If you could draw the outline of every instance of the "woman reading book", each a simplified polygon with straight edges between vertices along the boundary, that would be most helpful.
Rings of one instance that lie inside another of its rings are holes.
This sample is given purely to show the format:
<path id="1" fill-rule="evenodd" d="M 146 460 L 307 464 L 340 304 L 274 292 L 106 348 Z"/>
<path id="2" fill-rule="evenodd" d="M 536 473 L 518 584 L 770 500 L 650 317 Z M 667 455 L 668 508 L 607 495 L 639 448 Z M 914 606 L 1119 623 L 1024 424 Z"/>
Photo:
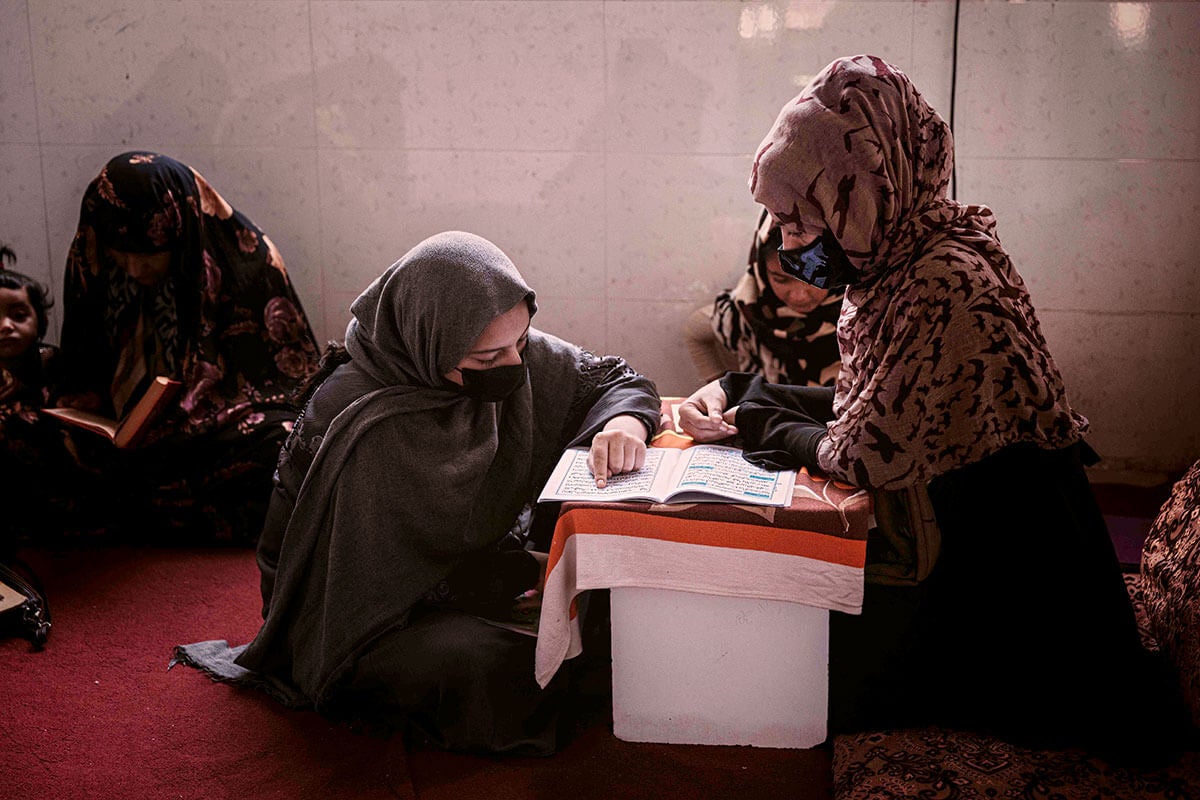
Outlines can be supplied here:
<path id="1" fill-rule="evenodd" d="M 117 519 L 98 521 L 127 527 L 130 534 L 163 541 L 184 536 L 254 541 L 261 529 L 276 457 L 295 412 L 291 395 L 315 369 L 318 352 L 309 324 L 274 244 L 254 223 L 231 207 L 199 173 L 172 158 L 149 152 L 128 152 L 111 159 L 86 191 L 64 278 L 60 405 L 93 411 L 118 420 L 126 415 L 157 376 L 180 382 L 174 398 L 143 433 L 137 449 L 118 450 L 97 434 L 81 433 L 73 436 L 84 463 L 112 479 L 108 490 Z"/>
<path id="2" fill-rule="evenodd" d="M 408 723 L 440 746 L 461 750 L 545 754 L 556 749 L 556 720 L 565 678 L 539 689 L 533 677 L 535 639 L 484 621 L 505 615 L 515 598 L 539 585 L 543 561 L 530 552 L 531 506 L 566 446 L 588 445 L 596 478 L 638 468 L 659 421 L 660 403 L 653 384 L 616 357 L 598 357 L 529 325 L 537 308 L 533 292 L 504 253 L 491 243 L 469 233 L 447 232 L 424 240 L 384 273 L 352 304 L 343 362 L 315 389 L 284 448 L 259 552 L 265 623 L 250 645 L 231 649 L 220 641 L 180 647 L 179 657 L 222 678 L 264 685 L 287 704 L 331 713 L 378 716 L 391 725 Z"/>
<path id="3" fill-rule="evenodd" d="M 1094 745 L 1111 755 L 1152 754 L 1166 733 L 1171 703 L 1145 661 L 1113 548 L 1082 467 L 1094 455 L 1084 442 L 1089 422 L 1073 409 L 1021 277 L 996 237 L 996 220 L 987 207 L 957 203 L 946 196 L 954 164 L 951 132 L 902 71 L 873 56 L 835 60 L 787 104 L 757 151 L 750 180 L 751 192 L 782 224 L 781 264 L 796 276 L 825 288 L 848 286 L 838 329 L 842 361 L 836 388 L 774 386 L 758 376 L 734 373 L 697 391 L 679 410 L 682 427 L 702 442 L 740 433 L 749 459 L 776 466 L 805 467 L 872 489 L 926 488 L 941 536 L 941 554 L 927 579 L 915 586 L 867 585 L 861 618 L 837 615 L 830 621 L 832 730 L 929 723 L 993 729 L 1012 737 L 1045 743 Z M 1115 686 L 1139 686 L 1138 703 L 1119 704 L 1111 698 Z"/>

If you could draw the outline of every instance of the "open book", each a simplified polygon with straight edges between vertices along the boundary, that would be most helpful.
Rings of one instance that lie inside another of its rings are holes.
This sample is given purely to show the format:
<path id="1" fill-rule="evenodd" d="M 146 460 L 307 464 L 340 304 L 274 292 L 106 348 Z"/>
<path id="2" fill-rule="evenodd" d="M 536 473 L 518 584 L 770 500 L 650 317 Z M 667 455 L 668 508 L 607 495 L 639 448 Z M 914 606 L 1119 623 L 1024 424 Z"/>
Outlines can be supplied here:
<path id="1" fill-rule="evenodd" d="M 65 422 L 107 437 L 118 448 L 135 447 L 174 396 L 182 384 L 178 381 L 159 375 L 149 386 L 137 403 L 122 420 L 116 421 L 93 412 L 79 409 L 60 407 L 42 409 L 43 413 Z"/>
<path id="2" fill-rule="evenodd" d="M 642 500 L 663 503 L 701 502 L 720 502 L 783 507 L 790 504 L 795 480 L 795 471 L 769 471 L 755 466 L 744 460 L 741 449 L 721 445 L 699 444 L 683 449 L 664 447 L 648 447 L 645 464 L 640 471 L 612 476 L 604 488 L 597 488 L 587 464 L 588 449 L 575 448 L 565 451 L 540 496 L 538 502 L 570 500 L 591 501 Z"/>

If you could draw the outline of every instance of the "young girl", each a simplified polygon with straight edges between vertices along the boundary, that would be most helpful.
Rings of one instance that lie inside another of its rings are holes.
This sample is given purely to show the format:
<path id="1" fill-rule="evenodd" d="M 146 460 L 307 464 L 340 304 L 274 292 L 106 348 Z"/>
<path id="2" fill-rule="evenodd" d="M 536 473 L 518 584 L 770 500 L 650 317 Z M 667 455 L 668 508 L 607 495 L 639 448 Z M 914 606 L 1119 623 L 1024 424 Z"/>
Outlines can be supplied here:
<path id="1" fill-rule="evenodd" d="M 45 402 L 44 360 L 48 359 L 52 349 L 42 345 L 41 340 L 47 329 L 47 309 L 49 305 L 46 288 L 28 276 L 6 269 L 0 269 L 0 428 L 4 433 L 2 439 L 8 447 L 10 421 L 16 419 L 31 423 L 37 420 L 37 411 Z"/>
<path id="2" fill-rule="evenodd" d="M 46 402 L 48 390 L 47 371 L 55 349 L 41 342 L 48 325 L 47 312 L 50 302 L 46 288 L 31 277 L 6 269 L 0 269 L 0 478 L 9 497 L 22 497 L 22 503 L 14 503 L 0 514 L 0 552 L 14 546 L 19 532 L 28 531 L 34 522 L 33 515 L 40 507 L 45 509 L 48 489 L 54 482 L 46 479 L 48 471 L 65 464 L 66 452 L 54 427 L 43 422 L 38 412 Z M 4 248 L 6 260 L 13 260 L 12 251 Z"/>

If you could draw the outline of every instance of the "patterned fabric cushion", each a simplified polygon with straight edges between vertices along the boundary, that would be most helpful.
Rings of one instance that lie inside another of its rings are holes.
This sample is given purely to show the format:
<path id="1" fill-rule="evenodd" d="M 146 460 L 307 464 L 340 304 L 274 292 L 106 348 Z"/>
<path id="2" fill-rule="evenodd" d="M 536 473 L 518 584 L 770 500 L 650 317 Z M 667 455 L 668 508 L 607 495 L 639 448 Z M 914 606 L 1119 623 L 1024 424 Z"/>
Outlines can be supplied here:
<path id="1" fill-rule="evenodd" d="M 1142 572 L 1146 611 L 1154 638 L 1159 642 L 1178 674 L 1183 695 L 1191 710 L 1193 721 L 1200 727 L 1200 461 L 1198 461 L 1176 485 L 1152 526 L 1144 546 Z"/>
<path id="2" fill-rule="evenodd" d="M 985 735 L 935 728 L 836 736 L 834 742 L 833 765 L 833 795 L 839 800 L 909 800 L 913 798 L 952 800 L 1093 800 L 1179 800 L 1200 797 L 1200 753 L 1190 752 L 1166 769 L 1148 770 L 1115 766 L 1077 750 L 1053 751 L 1024 749 Z"/>
<path id="3" fill-rule="evenodd" d="M 1157 652 L 1160 648 L 1151 630 L 1146 603 L 1145 582 L 1141 575 L 1136 573 L 1126 573 L 1123 577 L 1134 611 L 1140 640 L 1144 649 L 1151 652 Z"/>

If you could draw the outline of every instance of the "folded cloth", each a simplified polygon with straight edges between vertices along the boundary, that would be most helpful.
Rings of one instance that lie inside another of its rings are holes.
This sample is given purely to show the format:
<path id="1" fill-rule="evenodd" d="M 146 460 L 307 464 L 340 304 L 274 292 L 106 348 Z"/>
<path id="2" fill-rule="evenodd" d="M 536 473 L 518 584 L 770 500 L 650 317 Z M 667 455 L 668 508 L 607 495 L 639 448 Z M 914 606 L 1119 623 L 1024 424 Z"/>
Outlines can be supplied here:
<path id="1" fill-rule="evenodd" d="M 861 613 L 867 532 L 870 519 L 870 502 L 867 492 L 800 472 L 792 504 L 786 508 L 721 504 L 564 503 L 555 532 L 544 591 L 536 652 L 535 677 L 545 687 L 564 660 L 577 656 L 582 648 L 575 599 L 580 592 L 598 588 L 651 587 L 713 595 L 781 600 L 855 614 Z"/>

